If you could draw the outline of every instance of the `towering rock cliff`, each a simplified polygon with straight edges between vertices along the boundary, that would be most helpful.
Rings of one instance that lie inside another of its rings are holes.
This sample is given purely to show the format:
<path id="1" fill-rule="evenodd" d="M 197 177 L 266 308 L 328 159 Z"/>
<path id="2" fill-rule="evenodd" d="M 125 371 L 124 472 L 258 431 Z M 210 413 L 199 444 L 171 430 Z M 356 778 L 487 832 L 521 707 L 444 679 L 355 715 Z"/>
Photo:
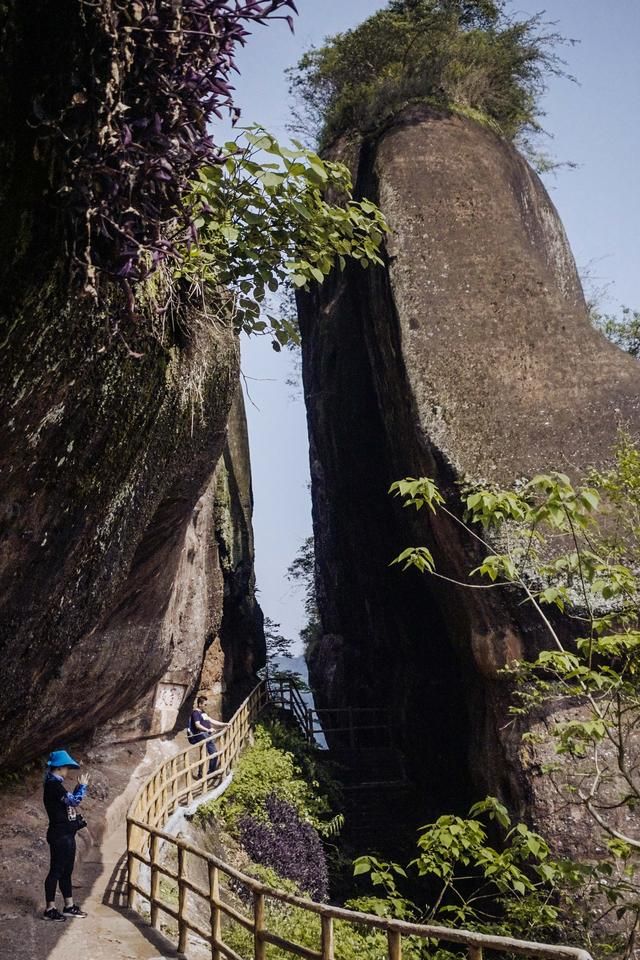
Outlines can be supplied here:
<path id="1" fill-rule="evenodd" d="M 3 512 L 3 533 L 0 557 L 0 639 L 4 682 L 0 702 L 4 730 L 3 761 L 40 755 L 51 743 L 90 728 L 134 705 L 153 687 L 158 695 L 139 732 L 165 727 L 199 674 L 206 637 L 221 612 L 222 585 L 215 586 L 214 468 L 224 445 L 227 414 L 237 386 L 237 346 L 230 330 L 202 331 L 187 348 L 167 350 L 147 342 L 143 358 L 125 358 L 121 351 L 92 349 L 88 331 L 98 321 L 86 304 L 67 307 L 45 288 L 28 299 L 13 326 L 2 363 L 2 404 L 11 415 L 4 427 L 0 471 Z M 202 408 L 191 393 L 195 374 L 200 378 Z"/>
<path id="2" fill-rule="evenodd" d="M 535 771 L 522 751 L 516 729 L 508 723 L 506 686 L 497 671 L 513 656 L 533 655 L 546 640 L 538 622 L 505 593 L 471 591 L 387 566 L 406 545 L 425 544 L 432 549 L 440 572 L 463 581 L 477 557 L 455 521 L 403 509 L 386 494 L 391 482 L 406 476 L 433 476 L 452 505 L 458 502 L 458 480 L 510 483 L 548 468 L 577 474 L 608 457 L 618 422 L 640 425 L 638 365 L 592 330 L 571 252 L 557 214 L 541 182 L 515 149 L 479 124 L 422 107 L 408 109 L 373 145 L 338 147 L 337 152 L 352 160 L 360 193 L 378 201 L 390 225 L 386 269 L 349 268 L 313 294 L 300 297 L 305 395 L 308 408 L 319 599 L 324 635 L 311 664 L 312 681 L 324 704 L 372 704 L 392 707 L 411 770 L 435 805 L 463 805 L 470 794 L 489 792 L 504 798 L 518 811 L 544 808 Z"/>
<path id="3" fill-rule="evenodd" d="M 189 157 L 199 157 L 193 138 L 205 138 L 206 107 L 195 103 L 193 126 L 167 135 L 181 92 L 175 45 L 149 82 L 135 73 L 151 43 L 166 43 L 167 30 L 138 39 L 116 28 L 129 13 L 134 24 L 142 11 L 106 4 L 94 6 L 66 0 L 60 7 L 38 2 L 30 7 L 8 0 L 0 37 L 0 354 L 0 402 L 3 414 L 0 454 L 0 659 L 2 663 L 0 766 L 12 765 L 40 755 L 53 745 L 113 719 L 112 736 L 132 736 L 169 729 L 201 672 L 204 647 L 219 632 L 225 588 L 217 553 L 216 465 L 225 444 L 227 417 L 238 386 L 239 347 L 220 303 L 203 308 L 166 268 L 138 285 L 135 303 L 128 283 L 114 281 L 131 267 L 142 243 L 141 267 L 152 262 L 149 244 L 175 215 L 175 171 L 164 156 L 181 135 L 191 137 Z M 145 139 L 147 166 L 141 173 L 125 155 L 134 137 L 126 125 L 137 115 L 137 140 Z M 138 116 L 145 91 L 153 101 L 154 88 L 168 115 Z M 253 668 L 240 649 L 234 649 L 234 681 Z M 105 228 L 112 206 L 124 217 Z M 220 31 L 213 30 L 211 48 L 220 47 Z M 226 33 L 226 68 L 233 44 Z M 115 175 L 130 178 L 124 192 Z M 232 29 L 238 10 L 224 27 Z"/>
<path id="4" fill-rule="evenodd" d="M 107 740 L 135 738 L 145 733 L 154 734 L 172 729 L 191 701 L 189 694 L 198 689 L 207 695 L 209 709 L 221 715 L 231 712 L 255 684 L 257 671 L 265 662 L 265 645 L 262 610 L 256 600 L 252 519 L 253 507 L 250 455 L 243 395 L 238 384 L 227 421 L 226 440 L 219 460 L 194 508 L 187 525 L 169 604 L 159 635 L 169 627 L 175 634 L 169 663 L 160 679 L 131 707 L 119 713 L 101 728 L 100 737 Z"/>

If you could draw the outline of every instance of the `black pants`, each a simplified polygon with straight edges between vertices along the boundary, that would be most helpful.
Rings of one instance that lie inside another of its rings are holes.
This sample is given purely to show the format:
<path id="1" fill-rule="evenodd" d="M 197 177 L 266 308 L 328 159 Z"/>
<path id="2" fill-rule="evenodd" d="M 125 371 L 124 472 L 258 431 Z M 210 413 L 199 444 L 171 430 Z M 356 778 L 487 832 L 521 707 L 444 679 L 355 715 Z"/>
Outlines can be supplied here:
<path id="1" fill-rule="evenodd" d="M 208 776 L 214 773 L 217 767 L 218 762 L 217 751 L 214 740 L 211 740 L 206 743 L 206 751 L 209 756 L 208 771 Z M 207 735 L 203 733 L 200 733 L 193 737 L 190 742 L 196 744 L 205 740 Z M 203 764 L 197 776 L 201 778 L 204 765 Z"/>
<path id="2" fill-rule="evenodd" d="M 48 834 L 47 839 L 50 846 L 50 869 L 45 881 L 45 897 L 47 903 L 55 901 L 56 888 L 59 884 L 61 893 L 65 899 L 72 899 L 72 883 L 71 878 L 74 866 L 76 849 L 75 834 L 52 835 Z"/>

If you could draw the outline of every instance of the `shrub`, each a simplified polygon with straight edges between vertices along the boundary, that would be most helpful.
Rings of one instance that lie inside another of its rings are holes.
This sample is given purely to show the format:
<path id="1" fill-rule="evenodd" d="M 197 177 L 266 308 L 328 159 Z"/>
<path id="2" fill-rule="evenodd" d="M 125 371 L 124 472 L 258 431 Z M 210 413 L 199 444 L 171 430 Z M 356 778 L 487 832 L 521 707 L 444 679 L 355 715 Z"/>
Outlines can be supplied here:
<path id="1" fill-rule="evenodd" d="M 304 892 L 294 880 L 285 877 L 278 874 L 274 868 L 261 863 L 256 863 L 246 868 L 246 873 L 250 876 L 270 887 L 289 894 L 302 897 L 304 896 Z M 249 898 L 249 891 L 245 889 L 245 895 Z"/>
<path id="2" fill-rule="evenodd" d="M 335 765 L 326 759 L 326 753 L 307 741 L 302 735 L 296 722 L 270 721 L 269 732 L 274 747 L 292 753 L 304 781 L 312 787 L 315 793 L 325 798 L 331 810 L 340 810 L 344 808 L 344 798 L 341 784 L 336 777 Z M 321 834 L 325 835 L 324 824 L 316 824 Z"/>
<path id="3" fill-rule="evenodd" d="M 252 816 L 243 816 L 238 823 L 239 836 L 249 856 L 258 863 L 271 867 L 280 875 L 294 881 L 300 888 L 315 899 L 324 900 L 328 893 L 328 875 L 325 855 L 319 835 L 311 825 L 302 820 L 293 806 L 272 794 L 266 801 L 267 822 Z"/>
<path id="4" fill-rule="evenodd" d="M 266 925 L 270 932 L 310 950 L 320 950 L 320 926 L 319 917 L 308 913 L 300 908 L 267 899 L 266 908 Z M 387 960 L 388 955 L 387 938 L 384 932 L 364 927 L 359 927 L 343 921 L 336 921 L 334 925 L 335 956 L 343 960 Z M 241 956 L 251 956 L 253 948 L 252 934 L 238 925 L 229 923 L 223 932 L 223 940 Z M 403 957 L 407 960 L 417 960 L 425 955 L 420 950 L 420 945 L 409 938 L 403 945 Z M 269 960 L 290 960 L 292 953 L 275 946 L 269 948 Z"/>
<path id="5" fill-rule="evenodd" d="M 324 147 L 345 130 L 372 131 L 412 100 L 429 100 L 442 107 L 458 107 L 481 114 L 511 139 L 524 130 L 538 129 L 539 102 L 548 73 L 562 73 L 561 62 L 552 50 L 559 36 L 542 32 L 540 17 L 512 21 L 505 16 L 503 0 L 395 0 L 355 29 L 330 37 L 321 48 L 311 48 L 290 73 L 291 88 L 303 107 L 298 125 L 308 133 L 310 126 Z"/>
<path id="6" fill-rule="evenodd" d="M 220 813 L 233 832 L 242 816 L 248 815 L 264 821 L 268 820 L 266 804 L 268 798 L 274 795 L 290 804 L 302 820 L 318 827 L 329 812 L 329 806 L 325 798 L 315 793 L 314 784 L 305 782 L 293 754 L 287 750 L 278 749 L 273 742 L 272 735 L 265 725 L 256 725 L 254 745 L 242 755 L 234 771 L 234 779 L 222 798 L 202 805 L 195 816 L 201 821 L 216 813 Z"/>

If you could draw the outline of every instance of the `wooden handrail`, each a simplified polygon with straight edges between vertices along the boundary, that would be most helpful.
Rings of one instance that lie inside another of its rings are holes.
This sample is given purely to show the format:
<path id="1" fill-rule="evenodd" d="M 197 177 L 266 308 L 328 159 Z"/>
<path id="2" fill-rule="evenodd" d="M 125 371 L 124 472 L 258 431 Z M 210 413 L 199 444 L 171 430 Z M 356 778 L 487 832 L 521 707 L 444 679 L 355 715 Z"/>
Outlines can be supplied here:
<path id="1" fill-rule="evenodd" d="M 226 728 L 208 739 L 217 743 L 219 766 L 213 775 L 207 776 L 204 767 L 209 761 L 205 741 L 190 747 L 164 762 L 140 788 L 130 808 L 127 821 L 128 904 L 135 911 L 139 898 L 149 904 L 151 925 L 158 927 L 160 914 L 165 914 L 178 923 L 178 954 L 186 957 L 189 930 L 210 944 L 212 960 L 266 960 L 268 943 L 291 955 L 316 960 L 334 960 L 334 920 L 380 931 L 387 936 L 386 960 L 401 960 L 403 939 L 409 937 L 465 945 L 470 960 L 483 960 L 483 951 L 509 952 L 542 960 L 593 960 L 583 949 L 520 940 L 427 924 L 418 924 L 371 915 L 305 899 L 273 888 L 243 873 L 213 854 L 163 829 L 170 816 L 184 801 L 203 794 L 211 784 L 221 783 L 231 771 L 234 762 L 248 738 L 252 727 L 269 700 L 266 681 L 261 681 L 239 708 Z M 321 926 L 320 941 L 316 950 L 288 940 L 269 930 L 265 907 L 266 899 L 288 904 L 320 918 Z M 240 883 L 250 892 L 253 903 L 252 916 L 244 916 L 221 898 L 221 876 Z M 223 915 L 231 922 L 238 923 L 253 934 L 252 957 L 241 957 L 223 940 Z M 209 928 L 204 931 L 189 915 L 189 893 L 208 902 Z M 161 874 L 177 882 L 178 908 L 162 899 L 159 879 Z M 199 860 L 208 878 L 207 890 L 189 878 L 189 857 Z M 167 845 L 177 853 L 177 873 L 161 863 L 162 848 Z M 149 868 L 149 884 L 141 884 L 140 865 Z M 193 771 L 202 767 L 200 780 L 193 777 Z"/>
<path id="2" fill-rule="evenodd" d="M 287 678 L 277 679 L 267 679 L 269 694 L 272 702 L 290 713 L 297 722 L 309 743 L 316 743 L 316 735 L 347 734 L 351 748 L 356 749 L 358 745 L 359 734 L 376 732 L 384 736 L 385 740 L 391 741 L 390 715 L 387 709 L 379 707 L 352 707 L 318 708 L 307 705 L 296 684 Z"/>

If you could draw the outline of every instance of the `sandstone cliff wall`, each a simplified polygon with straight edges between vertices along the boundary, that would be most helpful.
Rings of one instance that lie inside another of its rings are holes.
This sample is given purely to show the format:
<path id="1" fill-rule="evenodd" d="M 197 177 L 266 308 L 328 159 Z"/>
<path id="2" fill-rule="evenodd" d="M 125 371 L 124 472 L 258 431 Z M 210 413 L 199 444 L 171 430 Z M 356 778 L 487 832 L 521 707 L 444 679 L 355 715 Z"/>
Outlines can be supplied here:
<path id="1" fill-rule="evenodd" d="M 352 266 L 313 294 L 300 296 L 305 394 L 308 407 L 319 601 L 325 633 L 311 664 L 312 681 L 325 704 L 378 704 L 392 707 L 411 772 L 437 807 L 465 804 L 469 796 L 490 792 L 509 801 L 517 811 L 541 809 L 535 765 L 521 753 L 516 729 L 507 725 L 507 691 L 497 672 L 512 655 L 533 654 L 547 640 L 538 623 L 509 599 L 492 591 L 467 591 L 387 566 L 402 548 L 416 543 L 430 545 L 441 572 L 463 580 L 477 557 L 453 520 L 404 510 L 386 494 L 391 482 L 405 476 L 434 476 L 451 504 L 456 502 L 458 479 L 511 482 L 540 470 L 561 469 L 575 474 L 608 458 L 618 422 L 640 426 L 638 365 L 591 329 L 575 265 L 556 212 L 539 179 L 512 147 L 478 124 L 418 107 L 409 110 L 375 143 L 355 151 L 358 191 L 379 202 L 390 224 L 386 268 L 366 271 Z M 342 146 L 337 151 L 348 158 L 354 148 Z"/>
<path id="2" fill-rule="evenodd" d="M 0 552 L 0 653 L 4 670 L 0 710 L 5 736 L 2 748 L 5 763 L 40 754 L 52 743 L 87 730 L 137 704 L 164 676 L 165 684 L 137 733 L 165 727 L 200 670 L 205 639 L 221 611 L 222 584 L 215 582 L 213 473 L 225 441 L 227 413 L 237 386 L 237 344 L 230 330 L 201 330 L 186 347 L 167 350 L 147 338 L 142 358 L 127 357 L 116 345 L 102 350 L 96 346 L 95 325 L 110 322 L 112 303 L 95 310 L 85 303 L 69 303 L 45 290 L 32 291 L 14 317 L 3 357 L 0 401 L 6 412 L 0 466 L 3 518 Z M 193 376 L 200 381 L 202 407 L 193 392 Z"/>
<path id="3" fill-rule="evenodd" d="M 217 635 L 208 646 L 200 686 L 217 700 L 219 710 L 228 715 L 233 712 L 255 683 L 256 671 L 264 665 L 266 652 L 262 613 L 255 594 L 254 547 L 252 520 L 253 500 L 248 432 L 242 390 L 238 388 L 229 416 L 227 442 L 216 472 L 213 493 L 214 522 L 218 576 L 222 587 L 220 608 L 221 618 Z"/>
<path id="4" fill-rule="evenodd" d="M 218 557 L 217 464 L 225 444 L 228 414 L 238 386 L 239 349 L 235 333 L 222 317 L 208 323 L 185 285 L 171 280 L 171 269 L 155 273 L 133 301 L 126 286 L 94 271 L 82 243 L 85 225 L 77 216 L 87 198 L 69 191 L 79 164 L 93 164 L 92 137 L 114 136 L 101 126 L 101 109 L 111 94 L 104 85 L 123 78 L 120 59 L 132 56 L 129 48 L 94 47 L 82 7 L 75 2 L 31 7 L 9 0 L 0 37 L 0 177 L 0 432 L 0 716 L 3 731 L 0 765 L 15 765 L 109 721 L 103 737 L 128 738 L 170 729 L 199 679 L 205 647 L 220 632 L 226 583 Z M 91 175 L 101 182 L 106 207 L 116 187 L 98 166 Z M 115 272 L 123 266 L 108 243 L 100 255 Z M 234 682 L 241 677 L 243 657 L 236 648 Z M 103 239 L 91 232 L 94 261 Z"/>

